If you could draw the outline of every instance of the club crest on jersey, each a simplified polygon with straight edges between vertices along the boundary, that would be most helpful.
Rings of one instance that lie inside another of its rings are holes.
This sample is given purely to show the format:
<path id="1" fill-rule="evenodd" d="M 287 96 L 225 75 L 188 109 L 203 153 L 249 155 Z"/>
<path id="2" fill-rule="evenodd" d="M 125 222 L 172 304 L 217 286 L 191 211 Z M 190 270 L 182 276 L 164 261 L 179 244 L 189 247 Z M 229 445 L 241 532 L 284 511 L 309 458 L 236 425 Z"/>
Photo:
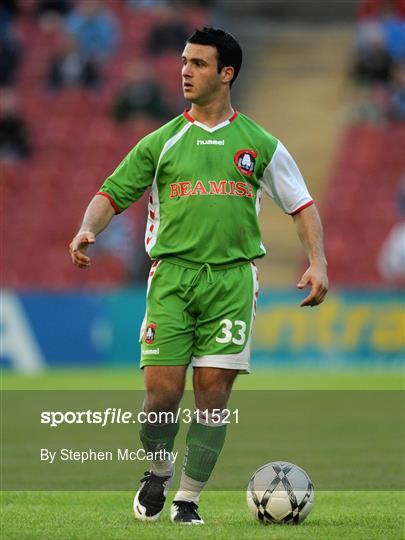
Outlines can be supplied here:
<path id="1" fill-rule="evenodd" d="M 256 162 L 257 153 L 252 150 L 246 149 L 241 150 L 237 151 L 234 157 L 234 162 L 239 171 L 245 175 L 250 176 L 253 174 Z"/>
<path id="2" fill-rule="evenodd" d="M 146 327 L 144 335 L 144 339 L 145 343 L 149 344 L 153 344 L 154 343 L 156 328 L 156 324 L 148 324 Z"/>

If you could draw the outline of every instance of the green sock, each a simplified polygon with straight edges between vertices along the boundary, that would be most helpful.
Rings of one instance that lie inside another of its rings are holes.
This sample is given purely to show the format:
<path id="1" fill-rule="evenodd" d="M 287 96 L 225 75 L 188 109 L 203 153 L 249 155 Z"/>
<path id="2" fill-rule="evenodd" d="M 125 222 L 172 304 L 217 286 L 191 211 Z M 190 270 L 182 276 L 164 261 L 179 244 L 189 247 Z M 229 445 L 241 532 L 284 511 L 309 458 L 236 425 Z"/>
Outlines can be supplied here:
<path id="1" fill-rule="evenodd" d="M 186 475 L 191 478 L 200 482 L 205 482 L 209 479 L 224 444 L 227 428 L 227 424 L 213 426 L 197 423 L 194 418 L 187 434 L 186 445 L 186 451 L 183 470 Z"/>
<path id="2" fill-rule="evenodd" d="M 175 438 L 179 429 L 179 423 L 156 424 L 148 423 L 143 423 L 140 432 L 140 438 L 146 452 L 156 452 L 163 451 L 170 452 L 173 450 Z M 164 475 L 173 469 L 173 462 L 167 457 L 163 459 L 157 459 L 152 462 L 152 470 L 155 474 Z"/>

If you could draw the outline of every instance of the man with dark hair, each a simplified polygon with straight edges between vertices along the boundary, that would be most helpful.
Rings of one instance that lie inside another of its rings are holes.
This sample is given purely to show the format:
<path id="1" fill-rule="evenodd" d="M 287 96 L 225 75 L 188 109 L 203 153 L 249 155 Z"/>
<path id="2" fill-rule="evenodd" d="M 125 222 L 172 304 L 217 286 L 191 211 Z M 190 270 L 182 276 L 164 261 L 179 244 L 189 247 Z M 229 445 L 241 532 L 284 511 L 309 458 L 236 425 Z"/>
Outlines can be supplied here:
<path id="1" fill-rule="evenodd" d="M 320 219 L 300 172 L 284 145 L 252 120 L 231 108 L 230 88 L 240 69 L 242 55 L 240 47 L 232 36 L 221 30 L 205 28 L 189 38 L 182 54 L 182 78 L 184 95 L 192 107 L 140 141 L 105 182 L 88 207 L 80 230 L 69 246 L 73 262 L 81 268 L 88 268 L 91 259 L 84 253 L 116 213 L 124 210 L 151 186 L 145 248 L 153 260 L 147 287 L 147 307 L 140 334 L 141 359 L 146 389 L 144 413 L 176 412 L 184 391 L 187 366 L 192 365 L 196 409 L 187 434 L 185 459 L 179 489 L 171 506 L 171 520 L 176 523 L 195 524 L 204 523 L 198 513 L 199 496 L 211 474 L 224 443 L 227 425 L 227 403 L 236 375 L 250 372 L 250 341 L 258 291 L 257 272 L 253 260 L 266 254 L 261 241 L 258 218 L 262 190 L 266 191 L 285 213 L 291 214 L 311 264 L 297 285 L 300 289 L 310 284 L 311 290 L 300 306 L 314 306 L 323 302 L 328 287 Z M 140 435 L 145 450 L 156 457 L 142 480 L 133 505 L 135 517 L 147 521 L 156 521 L 162 511 L 174 471 L 174 463 L 170 456 L 179 427 L 179 415 L 174 414 L 172 422 L 142 424 Z"/>
<path id="2" fill-rule="evenodd" d="M 233 76 L 229 84 L 232 86 L 238 75 L 242 64 L 242 50 L 239 44 L 234 38 L 233 36 L 223 31 L 223 30 L 205 27 L 201 30 L 197 30 L 188 38 L 187 43 L 194 44 L 212 46 L 216 48 L 217 52 L 217 70 L 219 74 L 225 66 L 232 66 L 234 71 Z"/>

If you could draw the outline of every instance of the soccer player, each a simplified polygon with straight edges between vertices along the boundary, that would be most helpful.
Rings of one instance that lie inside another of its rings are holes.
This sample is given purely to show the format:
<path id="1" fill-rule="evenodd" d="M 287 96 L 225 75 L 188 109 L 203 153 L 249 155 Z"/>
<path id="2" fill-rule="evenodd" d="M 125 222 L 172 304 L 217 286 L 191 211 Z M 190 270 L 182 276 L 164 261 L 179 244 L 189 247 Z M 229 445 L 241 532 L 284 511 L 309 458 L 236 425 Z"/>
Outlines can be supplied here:
<path id="1" fill-rule="evenodd" d="M 312 287 L 300 306 L 316 306 L 324 300 L 328 286 L 320 218 L 296 164 L 282 143 L 249 118 L 231 108 L 230 91 L 241 67 L 242 51 L 234 37 L 219 29 L 205 28 L 197 31 L 188 39 L 181 57 L 183 94 L 192 107 L 141 140 L 130 152 L 106 180 L 87 208 L 81 228 L 69 246 L 74 264 L 83 269 L 91 266 L 86 250 L 116 213 L 122 212 L 151 187 L 145 247 L 153 262 L 147 285 L 147 307 L 140 334 L 142 367 L 146 389 L 144 412 L 176 411 L 183 396 L 187 366 L 192 365 L 196 411 L 187 433 L 185 458 L 179 488 L 171 508 L 172 522 L 191 524 L 204 523 L 198 512 L 199 496 L 210 476 L 224 443 L 227 425 L 223 414 L 236 376 L 250 371 L 250 342 L 258 289 L 257 274 L 254 260 L 265 255 L 259 231 L 258 219 L 262 190 L 271 196 L 284 212 L 292 216 L 310 263 L 297 288 Z M 139 520 L 154 521 L 161 514 L 174 472 L 174 463 L 169 459 L 157 460 L 145 474 L 134 500 L 134 513 Z M 140 438 L 146 451 L 172 450 L 179 423 L 142 424 Z"/>

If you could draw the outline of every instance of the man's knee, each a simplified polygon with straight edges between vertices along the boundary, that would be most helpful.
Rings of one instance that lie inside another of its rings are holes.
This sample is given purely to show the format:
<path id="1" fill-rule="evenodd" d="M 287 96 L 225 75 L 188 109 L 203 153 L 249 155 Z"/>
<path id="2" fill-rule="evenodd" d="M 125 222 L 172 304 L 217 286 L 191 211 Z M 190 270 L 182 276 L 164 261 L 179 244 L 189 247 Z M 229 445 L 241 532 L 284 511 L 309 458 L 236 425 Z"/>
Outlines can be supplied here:
<path id="1" fill-rule="evenodd" d="M 153 411 L 171 411 L 177 409 L 179 403 L 182 397 L 184 391 L 186 366 L 148 366 L 144 368 L 144 374 L 146 390 L 146 396 L 144 406 L 146 412 Z"/>
<path id="2" fill-rule="evenodd" d="M 238 370 L 229 370 L 217 368 L 195 368 L 194 371 L 193 383 L 197 407 L 201 409 L 225 408 L 232 389 L 233 383 L 238 373 Z"/>

